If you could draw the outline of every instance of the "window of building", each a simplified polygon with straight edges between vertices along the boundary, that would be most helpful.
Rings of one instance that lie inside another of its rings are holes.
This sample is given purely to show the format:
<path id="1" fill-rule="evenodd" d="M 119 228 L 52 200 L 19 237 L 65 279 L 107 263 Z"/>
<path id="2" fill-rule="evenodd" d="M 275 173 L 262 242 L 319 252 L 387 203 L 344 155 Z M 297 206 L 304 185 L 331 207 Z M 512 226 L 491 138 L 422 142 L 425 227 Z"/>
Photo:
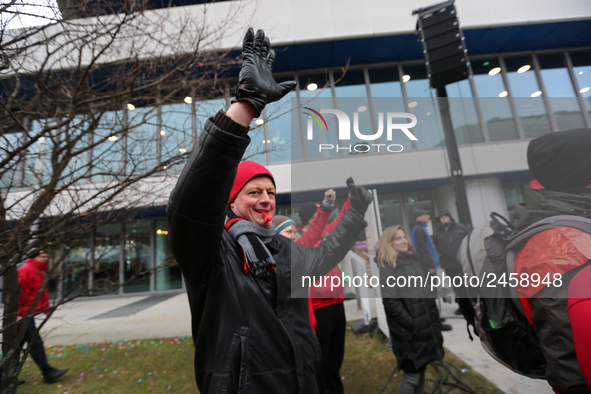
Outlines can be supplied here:
<path id="1" fill-rule="evenodd" d="M 357 112 L 358 122 L 358 129 L 361 134 L 370 136 L 376 134 L 378 127 L 377 123 L 374 125 L 371 118 L 371 111 L 369 105 L 367 88 L 363 69 L 348 69 L 345 74 L 340 70 L 335 69 L 333 72 L 335 83 L 335 92 L 337 109 L 342 111 L 349 115 L 351 122 L 351 137 L 350 141 L 341 141 L 341 146 L 345 147 L 342 153 L 346 156 L 364 154 L 376 154 L 378 150 L 370 149 L 368 144 L 377 143 L 373 140 L 369 141 L 358 138 L 354 131 L 355 126 L 354 115 Z M 380 142 L 385 142 L 386 133 L 384 132 Z M 357 152 L 354 148 L 357 145 L 364 145 L 369 147 L 359 147 Z M 385 124 L 382 129 L 385 130 Z M 328 115 L 332 117 L 335 115 Z"/>
<path id="2" fill-rule="evenodd" d="M 296 100 L 297 93 L 293 90 L 277 102 L 271 103 L 266 106 L 264 113 L 264 118 L 267 135 L 267 143 L 265 144 L 269 152 L 269 163 L 278 163 L 302 160 L 302 145 L 299 130 L 292 131 L 292 114 L 298 114 L 297 110 L 292 112 L 292 100 Z M 278 83 L 293 80 L 293 74 L 285 77 L 279 77 L 275 78 Z"/>
<path id="3" fill-rule="evenodd" d="M 341 152 L 337 152 L 336 149 L 325 149 L 320 152 L 319 144 L 330 144 L 334 146 L 340 146 L 337 133 L 338 127 L 335 115 L 326 115 L 324 116 L 329 132 L 324 129 L 324 125 L 320 126 L 307 114 L 312 114 L 312 112 L 305 107 L 311 108 L 320 113 L 322 109 L 333 109 L 334 105 L 332 99 L 329 74 L 327 70 L 317 72 L 311 73 L 302 73 L 298 75 L 299 85 L 299 95 L 301 108 L 299 110 L 301 129 L 302 129 L 306 154 L 306 159 L 316 159 L 334 157 L 341 157 Z M 312 129 L 313 139 L 308 139 L 308 128 Z"/>
<path id="4" fill-rule="evenodd" d="M 387 120 L 386 116 L 388 112 L 407 112 L 405 107 L 401 85 L 398 69 L 396 65 L 373 67 L 368 68 L 368 73 L 370 85 L 370 90 L 374 111 L 374 125 L 378 125 L 380 113 L 381 113 L 385 129 Z M 386 128 L 380 142 L 383 143 L 393 143 L 402 145 L 405 152 L 414 148 L 411 140 L 404 135 L 396 134 L 392 136 L 394 140 L 391 142 L 387 142 Z"/>
<path id="5" fill-rule="evenodd" d="M 183 102 L 174 104 L 165 104 L 161 106 L 160 143 L 161 162 L 165 162 L 175 156 L 191 152 L 193 146 L 192 113 L 192 104 Z M 182 168 L 182 164 L 177 166 L 175 170 L 180 171 Z"/>
<path id="6" fill-rule="evenodd" d="M 49 137 L 42 137 L 27 148 L 23 162 L 24 171 L 22 181 L 23 186 L 30 187 L 36 187 L 48 181 L 50 174 L 49 172 L 51 163 L 49 146 L 51 146 Z M 31 122 L 31 134 L 34 135 L 42 131 L 45 126 L 52 121 L 46 120 L 35 120 Z M 20 144 L 28 143 L 31 140 L 23 134 L 21 134 Z"/>
<path id="7" fill-rule="evenodd" d="M 18 156 L 10 160 L 10 161 L 0 169 L 0 189 L 6 189 L 19 186 L 20 184 L 22 174 L 20 170 L 22 168 L 19 164 L 19 156 Z M 5 133 L 0 136 L 0 157 L 7 157 L 8 153 L 13 152 L 19 145 L 19 141 L 22 137 L 23 133 Z"/>
<path id="8" fill-rule="evenodd" d="M 591 115 L 591 51 L 582 51 L 578 52 L 573 52 L 569 53 L 573 66 L 573 71 L 578 84 L 579 94 L 583 97 L 586 109 Z"/>
<path id="9" fill-rule="evenodd" d="M 562 54 L 545 54 L 536 56 L 540 66 L 540 72 L 550 105 L 557 123 L 559 130 L 568 130 L 585 127 L 584 119 L 581 110 L 569 72 L 567 68 Z"/>
<path id="10" fill-rule="evenodd" d="M 487 126 L 489 137 L 492 142 L 518 139 L 518 135 L 508 97 L 508 93 L 503 81 L 500 64 L 497 58 L 488 58 L 470 61 L 474 74 L 473 79 L 479 99 L 480 105 L 484 120 Z"/>
<path id="11" fill-rule="evenodd" d="M 159 218 L 155 220 L 155 255 L 156 259 L 155 264 L 155 290 L 160 291 L 165 290 L 178 289 L 182 289 L 182 278 L 181 271 L 176 262 L 172 254 L 168 232 L 168 220 L 165 218 Z"/>
<path id="12" fill-rule="evenodd" d="M 97 182 L 108 181 L 120 174 L 122 170 L 123 149 L 122 148 L 122 134 L 115 134 L 125 127 L 123 111 L 111 111 L 101 114 L 99 122 L 94 132 L 93 141 L 94 145 L 92 155 L 92 181 Z"/>
<path id="13" fill-rule="evenodd" d="M 415 220 L 412 214 L 412 212 L 418 209 L 428 210 L 431 214 L 432 218 L 428 225 L 428 230 L 432 235 L 433 229 L 433 222 L 435 215 L 433 208 L 432 196 L 430 192 L 417 192 L 413 193 L 407 193 L 403 194 L 404 208 L 407 220 L 409 224 L 409 235 L 412 231 L 412 229 L 415 225 Z"/>
<path id="14" fill-rule="evenodd" d="M 125 152 L 126 154 L 126 174 L 136 176 L 144 174 L 157 165 L 158 150 L 158 138 L 157 134 L 163 131 L 158 129 L 158 112 L 156 106 L 148 106 L 141 108 L 136 108 L 133 110 L 127 109 L 127 115 L 129 127 L 129 131 L 126 136 Z"/>
<path id="15" fill-rule="evenodd" d="M 404 226 L 403 214 L 401 200 L 400 195 L 396 194 L 383 194 L 385 195 L 378 194 L 379 207 L 382 230 L 384 230 L 388 227 L 398 225 Z"/>
<path id="16" fill-rule="evenodd" d="M 450 108 L 450 112 L 455 135 L 458 145 L 478 143 L 484 142 L 484 140 L 477 113 L 469 80 L 464 80 L 447 85 L 446 88 Z"/>
<path id="17" fill-rule="evenodd" d="M 214 98 L 216 99 L 200 100 L 195 103 L 196 125 L 197 131 L 198 136 L 204 127 L 206 122 L 209 118 L 214 116 L 220 110 L 226 110 L 226 98 Z"/>
<path id="18" fill-rule="evenodd" d="M 121 223 L 111 223 L 97 226 L 96 225 L 94 243 L 93 291 L 99 293 L 116 291 L 119 287 L 119 271 L 121 256 Z"/>
<path id="19" fill-rule="evenodd" d="M 124 288 L 124 293 L 144 292 L 150 290 L 150 272 L 151 266 L 150 259 L 150 243 L 151 219 L 143 219 L 125 223 L 125 246 L 124 253 L 123 278 L 125 283 Z"/>
<path id="20" fill-rule="evenodd" d="M 524 56 L 504 57 L 507 79 L 508 79 L 516 109 L 522 125 L 525 137 L 528 138 L 534 138 L 550 132 L 551 128 L 542 95 L 547 96 L 547 92 L 542 92 L 535 75 L 533 60 L 530 55 Z"/>
<path id="21" fill-rule="evenodd" d="M 508 210 L 510 216 L 509 220 L 513 221 L 514 217 L 514 212 L 516 205 L 524 201 L 524 184 L 520 183 L 513 183 L 509 184 L 503 184 L 503 190 Z"/>
<path id="22" fill-rule="evenodd" d="M 416 144 L 419 149 L 429 149 L 443 146 L 444 142 L 444 138 L 443 131 L 438 114 L 438 107 L 434 90 L 430 89 L 430 84 L 424 63 L 415 65 L 403 65 L 403 81 L 408 99 L 408 103 L 406 112 L 410 112 L 417 116 L 418 123 L 412 130 L 417 139 Z"/>
<path id="23" fill-rule="evenodd" d="M 89 272 L 92 267 L 92 243 L 90 239 L 90 234 L 85 234 L 81 231 L 76 231 L 66 235 L 64 247 L 64 253 L 62 273 L 62 298 L 72 297 L 82 293 L 87 293 L 89 285 Z"/>

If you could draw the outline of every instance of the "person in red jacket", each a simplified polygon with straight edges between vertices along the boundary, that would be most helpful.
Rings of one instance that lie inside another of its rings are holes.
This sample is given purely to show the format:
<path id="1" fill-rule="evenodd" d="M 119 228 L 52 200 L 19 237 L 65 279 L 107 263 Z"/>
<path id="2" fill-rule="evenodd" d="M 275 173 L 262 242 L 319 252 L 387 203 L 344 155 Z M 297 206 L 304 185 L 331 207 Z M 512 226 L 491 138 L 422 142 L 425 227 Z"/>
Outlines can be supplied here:
<path id="1" fill-rule="evenodd" d="M 514 270 L 520 280 L 517 287 L 520 302 L 526 316 L 535 332 L 546 361 L 545 378 L 557 394 L 591 393 L 591 308 L 591 272 L 588 268 L 591 264 L 591 235 L 573 228 L 559 227 L 543 231 L 531 237 L 517 255 Z M 532 140 L 529 145 L 527 155 L 529 170 L 538 182 L 526 189 L 525 202 L 515 207 L 515 227 L 522 229 L 540 220 L 557 215 L 569 215 L 591 219 L 591 129 L 574 130 L 550 133 Z M 549 285 L 534 282 L 537 278 L 553 284 Z"/>
<path id="2" fill-rule="evenodd" d="M 29 257 L 24 265 L 18 268 L 18 278 L 20 286 L 18 316 L 19 320 L 25 317 L 42 313 L 49 314 L 51 310 L 49 303 L 49 295 L 46 287 L 42 292 L 37 303 L 33 305 L 35 299 L 40 291 L 46 276 L 46 272 L 48 265 L 48 254 L 42 249 L 36 249 L 28 255 Z M 30 350 L 30 354 L 34 361 L 40 369 L 46 383 L 51 383 L 66 373 L 69 369 L 63 369 L 59 370 L 49 365 L 46 356 L 43 342 L 36 327 L 34 317 L 31 317 L 26 330 L 23 341 L 27 343 Z"/>
<path id="3" fill-rule="evenodd" d="M 322 361 L 317 372 L 317 381 L 319 393 L 344 393 L 340 373 L 344 352 L 346 321 L 344 305 L 344 291 L 342 286 L 331 290 L 330 286 L 317 286 L 318 282 L 309 290 L 316 321 L 316 332 L 321 347 Z M 308 221 L 309 226 L 302 226 L 300 232 L 304 231 L 302 238 L 314 230 L 319 236 L 309 238 L 309 247 L 317 246 L 326 239 L 338 224 L 344 215 L 352 207 L 348 197 L 337 218 L 329 223 L 322 221 L 320 210 Z M 312 210 L 303 205 L 299 213 L 303 223 L 306 223 L 306 215 Z M 337 265 L 326 276 L 330 278 L 334 276 L 341 278 L 341 271 Z M 325 201 L 332 198 L 333 204 L 337 194 L 333 192 L 332 196 L 325 195 Z M 325 283 L 332 283 L 330 279 Z"/>

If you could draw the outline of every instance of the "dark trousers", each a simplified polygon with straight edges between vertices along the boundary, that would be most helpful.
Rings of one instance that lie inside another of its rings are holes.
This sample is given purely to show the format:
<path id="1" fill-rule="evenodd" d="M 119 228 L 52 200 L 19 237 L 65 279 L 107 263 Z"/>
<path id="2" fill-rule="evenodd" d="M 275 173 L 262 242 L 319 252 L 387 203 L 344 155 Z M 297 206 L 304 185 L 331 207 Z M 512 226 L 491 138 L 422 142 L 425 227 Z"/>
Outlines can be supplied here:
<path id="1" fill-rule="evenodd" d="M 31 318 L 28 325 L 23 339 L 23 343 L 21 343 L 21 348 L 26 341 L 29 351 L 31 357 L 40 369 L 43 374 L 44 375 L 53 368 L 48 364 L 43 342 L 36 329 L 35 320 Z M 0 381 L 2 378 L 2 371 L 0 368 Z"/>
<path id="2" fill-rule="evenodd" d="M 322 360 L 317 372 L 317 383 L 320 394 L 340 394 L 344 393 L 343 387 L 340 374 L 340 370 L 344 355 L 345 338 L 346 322 L 344 304 L 342 302 L 322 308 L 313 310 L 317 321 L 316 326 L 317 337 L 320 345 Z"/>

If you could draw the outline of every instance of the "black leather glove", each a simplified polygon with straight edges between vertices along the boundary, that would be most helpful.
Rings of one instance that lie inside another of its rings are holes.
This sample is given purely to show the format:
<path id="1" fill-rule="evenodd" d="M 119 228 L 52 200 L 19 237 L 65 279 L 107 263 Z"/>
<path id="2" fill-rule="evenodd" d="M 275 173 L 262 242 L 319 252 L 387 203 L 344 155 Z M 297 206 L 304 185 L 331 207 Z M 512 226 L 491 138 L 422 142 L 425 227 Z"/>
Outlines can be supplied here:
<path id="1" fill-rule="evenodd" d="M 296 81 L 288 81 L 277 84 L 272 75 L 272 70 L 275 60 L 275 53 L 270 47 L 270 41 L 265 35 L 263 30 L 259 29 L 255 35 L 252 27 L 247 30 L 243 40 L 243 64 L 239 76 L 239 85 L 235 90 L 235 99 L 231 102 L 240 101 L 247 101 L 252 104 L 256 112 L 255 117 L 259 117 L 266 104 L 280 100 L 284 96 L 296 86 Z"/>
<path id="2" fill-rule="evenodd" d="M 373 200 L 373 196 L 371 192 L 360 186 L 356 186 L 352 177 L 349 177 L 346 182 L 350 192 L 350 196 L 351 206 L 355 211 L 363 217 L 369 205 Z"/>

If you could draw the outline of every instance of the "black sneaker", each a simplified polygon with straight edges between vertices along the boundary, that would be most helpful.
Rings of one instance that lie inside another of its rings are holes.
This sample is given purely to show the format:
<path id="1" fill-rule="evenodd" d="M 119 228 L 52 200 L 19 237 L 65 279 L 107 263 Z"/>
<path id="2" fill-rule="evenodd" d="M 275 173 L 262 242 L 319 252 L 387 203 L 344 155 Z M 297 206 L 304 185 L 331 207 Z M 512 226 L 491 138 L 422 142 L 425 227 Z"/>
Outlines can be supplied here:
<path id="1" fill-rule="evenodd" d="M 452 330 L 452 326 L 448 324 L 441 324 L 441 330 L 444 331 L 450 331 Z"/>
<path id="2" fill-rule="evenodd" d="M 62 376 L 66 373 L 67 373 L 69 369 L 64 369 L 60 370 L 53 368 L 48 372 L 44 374 L 43 373 L 45 383 L 52 383 Z"/>
<path id="3" fill-rule="evenodd" d="M 454 313 L 455 315 L 462 316 L 463 314 L 461 309 L 459 307 Z"/>
<path id="4" fill-rule="evenodd" d="M 388 338 L 388 339 L 385 346 L 387 349 L 391 349 L 392 347 L 392 338 Z"/>
<path id="5" fill-rule="evenodd" d="M 18 380 L 18 386 L 22 385 L 26 383 L 26 381 L 22 380 Z"/>

